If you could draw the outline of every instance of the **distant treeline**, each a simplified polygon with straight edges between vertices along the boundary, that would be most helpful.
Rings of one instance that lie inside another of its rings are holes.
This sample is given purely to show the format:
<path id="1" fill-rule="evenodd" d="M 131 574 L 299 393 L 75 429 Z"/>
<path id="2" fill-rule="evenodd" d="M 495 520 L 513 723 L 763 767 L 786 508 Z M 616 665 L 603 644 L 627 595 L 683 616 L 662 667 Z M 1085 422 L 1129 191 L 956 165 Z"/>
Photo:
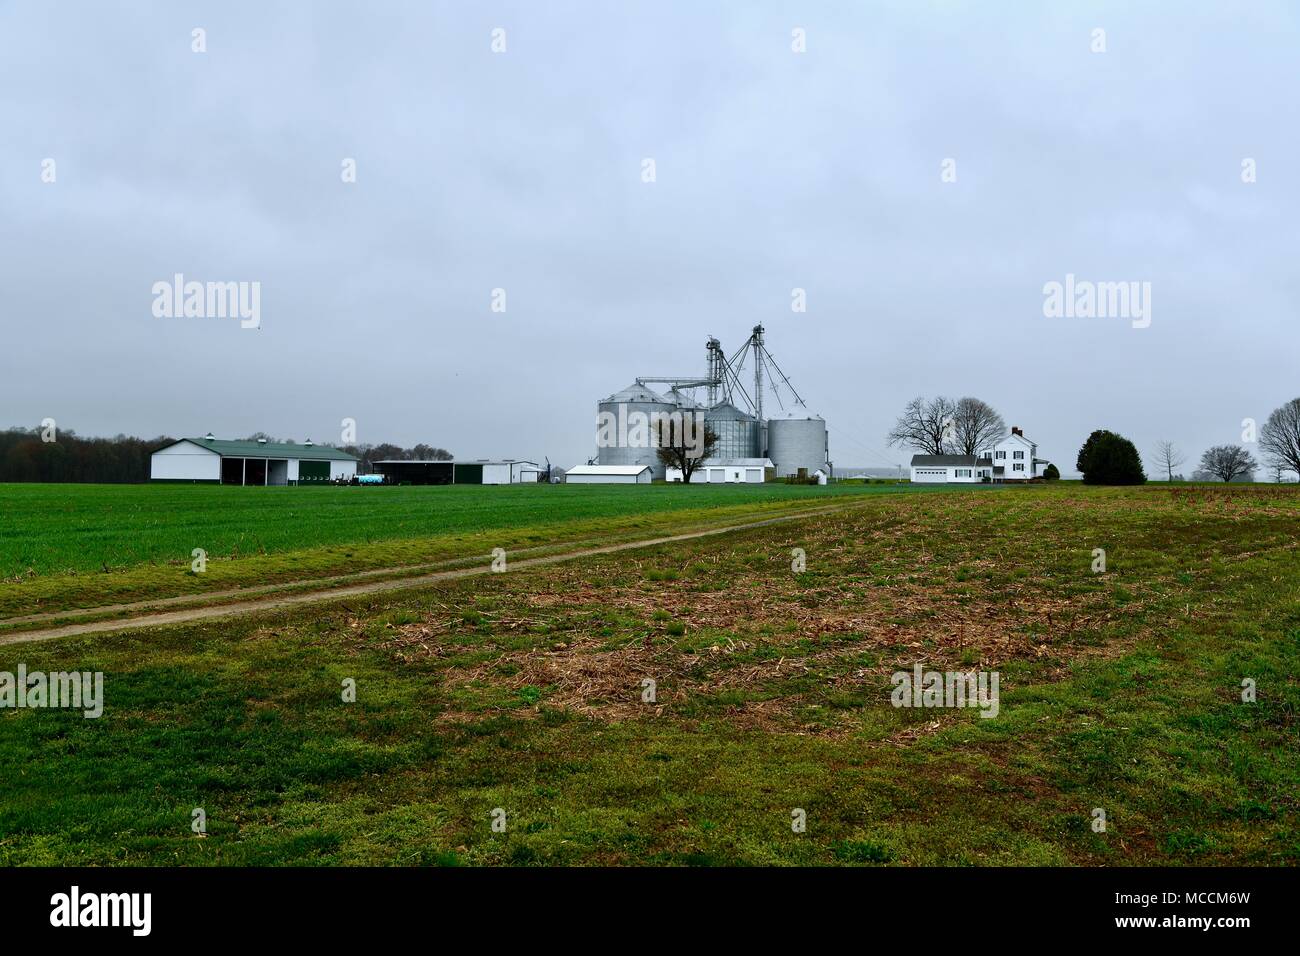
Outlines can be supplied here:
<path id="1" fill-rule="evenodd" d="M 50 482 L 123 483 L 149 481 L 151 453 L 177 440 L 166 435 L 147 440 L 120 434 L 112 438 L 84 438 L 69 429 L 13 428 L 0 432 L 0 482 Z M 421 443 L 409 449 L 389 443 L 376 445 L 345 446 L 341 449 L 361 459 L 360 473 L 373 472 L 372 462 L 382 460 L 452 460 L 448 450 Z M 258 432 L 246 438 L 275 440 L 265 433 Z"/>
<path id="2" fill-rule="evenodd" d="M 389 443 L 383 443 L 376 445 L 363 444 L 339 446 L 341 450 L 357 456 L 360 460 L 359 473 L 366 474 L 374 473 L 373 463 L 377 461 L 392 460 L 418 460 L 449 461 L 453 460 L 453 455 L 445 449 L 421 443 L 408 449 Z"/>
<path id="3" fill-rule="evenodd" d="M 113 438 L 83 438 L 70 429 L 11 428 L 0 433 L 0 482 L 57 482 L 124 483 L 147 481 L 149 477 L 151 453 L 174 440 L 163 436 L 147 440 L 120 434 Z"/>

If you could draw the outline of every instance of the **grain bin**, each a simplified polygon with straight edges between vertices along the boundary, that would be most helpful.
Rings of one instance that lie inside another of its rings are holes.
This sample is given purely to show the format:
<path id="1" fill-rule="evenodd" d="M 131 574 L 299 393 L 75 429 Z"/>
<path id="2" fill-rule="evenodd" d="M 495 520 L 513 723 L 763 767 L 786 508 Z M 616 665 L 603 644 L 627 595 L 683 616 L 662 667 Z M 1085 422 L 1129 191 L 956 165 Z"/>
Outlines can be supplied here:
<path id="1" fill-rule="evenodd" d="M 759 423 L 753 416 L 729 403 L 722 402 L 705 412 L 706 426 L 718 435 L 718 440 L 709 456 L 715 459 L 762 458 L 762 430 Z"/>
<path id="2" fill-rule="evenodd" d="M 775 418 L 768 421 L 768 457 L 773 461 L 775 476 L 780 477 L 797 474 L 800 468 L 805 468 L 810 476 L 817 469 L 828 470 L 828 436 L 825 420 L 818 416 Z"/>
<path id="3" fill-rule="evenodd" d="M 678 410 L 676 405 L 645 386 L 635 383 L 599 402 L 597 406 L 597 463 L 601 465 L 649 465 L 655 479 L 665 478 L 665 466 L 659 462 L 649 427 L 654 415 L 670 414 Z"/>

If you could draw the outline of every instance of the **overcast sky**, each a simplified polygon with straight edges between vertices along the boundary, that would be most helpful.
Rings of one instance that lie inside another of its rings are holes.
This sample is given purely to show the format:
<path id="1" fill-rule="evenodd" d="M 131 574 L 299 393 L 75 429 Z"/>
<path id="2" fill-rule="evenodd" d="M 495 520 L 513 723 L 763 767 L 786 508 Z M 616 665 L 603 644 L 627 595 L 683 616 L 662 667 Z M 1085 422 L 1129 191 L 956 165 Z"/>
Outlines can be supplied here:
<path id="1" fill-rule="evenodd" d="M 1171 438 L 1194 457 L 1300 393 L 1300 237 L 1296 216 L 1300 159 L 1300 6 L 1285 2 L 1049 3 L 669 2 L 81 3 L 6 0 L 0 13 L 0 427 L 54 420 L 81 433 L 239 437 L 254 431 L 337 442 L 341 418 L 355 418 L 359 441 L 440 444 L 462 457 L 530 457 L 570 466 L 594 454 L 595 402 L 641 375 L 702 373 L 709 334 L 731 351 L 762 321 L 772 353 L 830 430 L 832 457 L 841 466 L 906 462 L 883 438 L 909 397 L 939 393 L 983 397 L 1068 472 L 1088 431 L 1103 426 L 1130 436 L 1147 458 L 1156 439 Z M 261 328 L 245 330 L 236 319 L 155 318 L 152 285 L 178 273 L 191 280 L 261 282 Z M 1082 280 L 1151 282 L 1151 320 L 1044 317 L 1044 284 L 1070 274 Z M 806 289 L 807 312 L 791 311 L 793 288 Z M 506 312 L 490 310 L 494 288 L 506 289 Z M 194 28 L 206 30 L 206 53 L 192 52 Z M 346 158 L 356 160 L 356 183 L 341 181 Z M 794 29 L 806 31 L 806 53 L 792 51 Z M 504 29 L 505 53 L 492 52 L 494 28 Z M 643 182 L 644 159 L 654 159 L 656 182 Z M 955 160 L 956 182 L 943 182 L 944 160 Z"/>

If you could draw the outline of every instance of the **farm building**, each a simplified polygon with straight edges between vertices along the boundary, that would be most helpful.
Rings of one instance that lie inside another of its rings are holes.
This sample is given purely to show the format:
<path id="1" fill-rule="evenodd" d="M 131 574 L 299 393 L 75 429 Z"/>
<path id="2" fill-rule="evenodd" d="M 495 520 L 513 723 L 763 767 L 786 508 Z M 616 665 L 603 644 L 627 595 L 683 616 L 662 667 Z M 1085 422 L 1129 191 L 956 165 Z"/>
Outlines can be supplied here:
<path id="1" fill-rule="evenodd" d="M 578 465 L 565 472 L 565 483 L 578 484 L 612 483 L 619 484 L 651 483 L 653 473 L 649 464 L 637 465 Z"/>
<path id="2" fill-rule="evenodd" d="M 1037 444 L 1026 438 L 1020 427 L 1012 427 L 1010 434 L 980 456 L 946 455 L 914 455 L 911 461 L 911 480 L 915 483 L 967 483 L 978 482 L 1007 483 L 1020 482 L 1042 477 L 1051 461 L 1037 457 Z"/>
<path id="3" fill-rule="evenodd" d="M 991 458 L 960 455 L 927 455 L 917 454 L 911 458 L 911 483 L 974 483 L 991 481 L 993 464 Z"/>
<path id="4" fill-rule="evenodd" d="M 766 479 L 767 470 L 773 468 L 773 460 L 766 458 L 740 458 L 724 459 L 710 458 L 700 462 L 692 476 L 692 481 L 707 483 L 763 483 Z M 681 469 L 669 466 L 666 470 L 666 477 L 668 482 L 681 482 L 683 477 Z"/>
<path id="5" fill-rule="evenodd" d="M 355 456 L 331 447 L 314 445 L 309 441 L 303 444 L 271 443 L 265 440 L 249 441 L 218 440 L 209 435 L 203 438 L 182 439 L 153 453 L 151 459 L 150 480 L 164 482 L 187 482 L 274 486 L 305 484 L 323 484 L 342 479 L 350 480 L 355 474 L 358 460 Z"/>
<path id="6" fill-rule="evenodd" d="M 393 482 L 418 485 L 469 484 L 486 484 L 490 485 L 538 482 L 543 468 L 531 460 L 479 460 L 471 462 L 408 460 L 384 460 L 373 463 L 375 470 Z"/>

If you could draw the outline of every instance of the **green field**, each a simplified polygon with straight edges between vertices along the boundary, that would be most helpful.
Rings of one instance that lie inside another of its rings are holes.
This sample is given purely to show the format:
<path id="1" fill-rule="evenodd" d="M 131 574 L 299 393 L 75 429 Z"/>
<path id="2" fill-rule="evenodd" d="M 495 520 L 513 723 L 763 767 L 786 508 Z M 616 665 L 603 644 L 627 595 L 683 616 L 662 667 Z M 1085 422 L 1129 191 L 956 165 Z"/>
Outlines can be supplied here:
<path id="1" fill-rule="evenodd" d="M 1300 860 L 1300 494 L 1281 486 L 1100 489 L 1063 485 L 837 497 L 847 510 L 729 534 L 268 614 L 0 647 L 0 670 L 103 670 L 105 715 L 96 721 L 59 710 L 0 711 L 0 760 L 9 769 L 0 798 L 0 864 L 808 864 L 1293 865 Z M 499 533 L 502 508 L 528 531 L 543 506 L 556 533 L 573 523 L 585 539 L 691 526 L 712 512 L 664 497 L 686 489 L 602 489 L 600 498 L 459 488 L 457 519 L 442 542 Z M 1001 674 L 1000 714 L 988 720 L 973 710 L 893 708 L 890 674 L 918 663 L 935 670 L 977 669 Z M 739 498 L 712 497 L 746 489 L 691 489 L 732 516 L 762 515 L 804 489 L 771 488 Z M 255 515 L 307 498 L 229 498 Z M 69 517 L 50 538 L 57 552 L 84 531 Z M 105 505 L 84 526 L 112 538 L 114 525 Z M 391 499 L 414 522 L 427 520 L 414 496 Z M 189 548 L 184 535 L 162 528 L 158 546 Z M 276 510 L 282 541 L 293 541 L 294 522 Z M 191 832 L 192 811 L 207 813 L 207 835 Z M 793 548 L 805 551 L 807 570 L 791 571 Z M 347 678 L 357 681 L 356 702 L 339 698 Z M 1106 572 L 1093 573 L 1095 548 L 1106 549 Z M 791 831 L 793 811 L 806 811 L 806 832 Z M 494 809 L 505 810 L 506 832 L 491 829 Z M 644 679 L 656 681 L 656 701 L 642 700 Z M 1257 701 L 1241 700 L 1245 679 L 1255 682 Z M 1092 828 L 1097 809 L 1106 811 L 1107 831 Z M 28 575 L 21 588 L 60 576 Z"/>
<path id="2" fill-rule="evenodd" d="M 634 515 L 754 503 L 774 505 L 840 495 L 907 490 L 907 486 L 692 485 L 611 486 L 523 485 L 507 486 L 256 488 L 213 485 L 136 485 L 0 484 L 0 581 L 71 571 L 117 570 L 145 563 L 189 563 L 192 548 L 202 547 L 214 558 L 280 553 L 341 544 L 357 544 Z"/>
<path id="3" fill-rule="evenodd" d="M 0 617 L 229 591 L 422 566 L 485 555 L 498 546 L 514 552 L 635 538 L 745 518 L 816 507 L 851 496 L 922 492 L 905 485 L 593 486 L 243 488 L 206 485 L 64 485 L 0 484 Z M 207 553 L 205 573 L 190 573 L 195 548 Z"/>

